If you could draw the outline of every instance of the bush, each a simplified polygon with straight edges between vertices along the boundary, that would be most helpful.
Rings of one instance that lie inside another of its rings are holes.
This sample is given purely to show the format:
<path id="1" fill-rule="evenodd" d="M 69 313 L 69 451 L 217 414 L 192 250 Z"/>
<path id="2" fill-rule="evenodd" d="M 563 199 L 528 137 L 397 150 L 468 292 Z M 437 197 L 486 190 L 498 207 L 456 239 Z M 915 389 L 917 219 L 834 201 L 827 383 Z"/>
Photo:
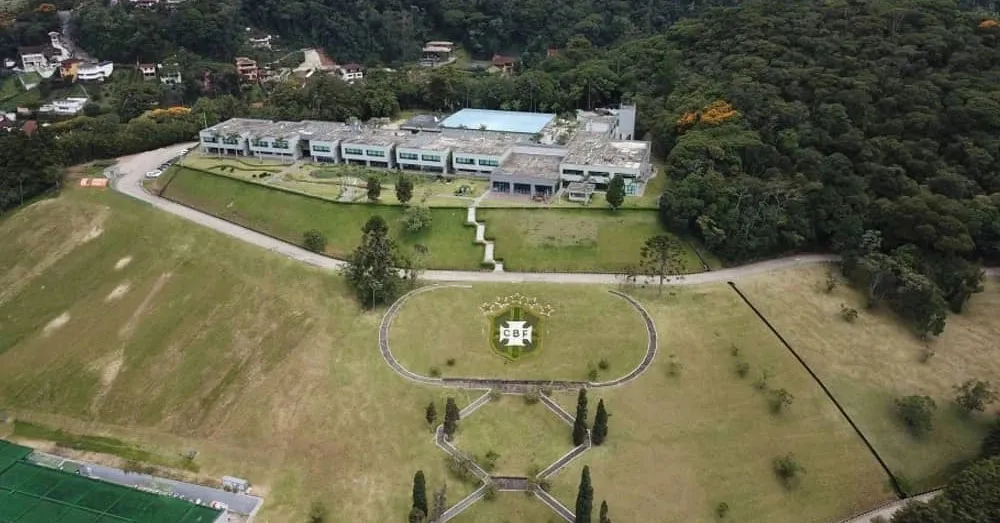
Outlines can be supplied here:
<path id="1" fill-rule="evenodd" d="M 598 379 L 598 369 L 592 364 L 588 364 L 588 368 L 587 377 L 589 381 L 593 382 Z"/>
<path id="2" fill-rule="evenodd" d="M 498 401 L 502 398 L 502 394 L 499 390 L 495 389 L 491 389 L 489 392 L 489 397 L 490 401 Z"/>
<path id="3" fill-rule="evenodd" d="M 786 390 L 784 388 L 771 391 L 770 406 L 773 413 L 777 414 L 792 404 L 794 400 L 794 396 Z"/>
<path id="4" fill-rule="evenodd" d="M 668 361 L 667 366 L 667 372 L 668 376 L 672 377 L 676 377 L 680 376 L 683 366 L 682 364 L 674 359 L 675 355 L 671 354 Z"/>
<path id="5" fill-rule="evenodd" d="M 448 358 L 446 361 L 446 365 L 450 367 L 452 367 L 455 365 L 456 361 L 456 359 L 454 358 Z"/>
<path id="6" fill-rule="evenodd" d="M 735 367 L 736 374 L 741 378 L 745 378 L 748 374 L 750 370 L 750 364 L 744 361 L 738 361 Z"/>
<path id="7" fill-rule="evenodd" d="M 788 454 L 774 459 L 773 464 L 773 469 L 775 473 L 781 481 L 787 488 L 791 488 L 797 485 L 800 477 L 805 471 L 801 464 L 797 462 L 792 454 Z"/>
<path id="8" fill-rule="evenodd" d="M 856 321 L 859 315 L 857 310 L 853 308 L 849 308 L 842 304 L 841 303 L 840 315 L 843 320 L 849 323 L 852 323 Z"/>
<path id="9" fill-rule="evenodd" d="M 312 503 L 309 514 L 309 523 L 323 523 L 327 521 L 328 511 L 323 503 L 317 501 Z"/>
<path id="10" fill-rule="evenodd" d="M 303 246 L 310 251 L 320 253 L 324 252 L 327 242 L 325 235 L 321 232 L 315 229 L 306 231 L 303 235 Z"/>
<path id="11" fill-rule="evenodd" d="M 531 405 L 538 403 L 540 400 L 540 392 L 537 390 L 531 390 L 524 395 L 524 400 L 526 404 Z"/>
<path id="12" fill-rule="evenodd" d="M 429 208 L 425 206 L 420 205 L 407 208 L 400 219 L 401 224 L 408 233 L 417 233 L 431 226 L 432 220 L 432 214 Z"/>
<path id="13" fill-rule="evenodd" d="M 913 435 L 919 437 L 932 430 L 933 417 L 933 413 L 936 408 L 936 404 L 933 399 L 927 396 L 913 395 L 897 399 L 895 402 L 897 414 Z"/>
<path id="14" fill-rule="evenodd" d="M 441 372 L 439 368 L 437 367 L 431 367 L 430 370 L 430 374 L 431 376 L 436 378 L 441 376 Z"/>
<path id="15" fill-rule="evenodd" d="M 496 500 L 498 491 L 496 486 L 491 480 L 486 484 L 486 488 L 485 490 L 483 499 L 487 501 L 491 501 Z"/>
<path id="16" fill-rule="evenodd" d="M 729 507 L 726 502 L 722 502 L 717 505 L 715 512 L 717 519 L 724 519 L 727 515 L 729 511 Z"/>
<path id="17" fill-rule="evenodd" d="M 771 374 L 768 370 L 764 370 L 761 375 L 755 383 L 754 386 L 759 390 L 766 390 L 768 386 L 768 381 L 771 376 Z"/>
<path id="18" fill-rule="evenodd" d="M 601 370 L 608 370 L 610 367 L 609 361 L 605 358 L 602 358 L 598 363 L 598 368 Z"/>
<path id="19" fill-rule="evenodd" d="M 961 385 L 955 387 L 956 395 L 956 403 L 968 412 L 976 411 L 983 412 L 986 406 L 997 400 L 997 394 L 989 382 L 974 380 L 968 380 Z"/>

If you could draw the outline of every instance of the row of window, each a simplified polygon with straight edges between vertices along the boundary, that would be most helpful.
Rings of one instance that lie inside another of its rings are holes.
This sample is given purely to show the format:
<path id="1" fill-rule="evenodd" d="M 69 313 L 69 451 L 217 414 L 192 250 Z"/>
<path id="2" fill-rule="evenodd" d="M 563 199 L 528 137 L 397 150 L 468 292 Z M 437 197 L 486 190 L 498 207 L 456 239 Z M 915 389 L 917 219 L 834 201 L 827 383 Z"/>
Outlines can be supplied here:
<path id="1" fill-rule="evenodd" d="M 316 145 L 312 145 L 311 147 L 313 151 L 318 152 L 323 152 L 327 153 L 331 152 L 331 148 L 327 146 Z"/>

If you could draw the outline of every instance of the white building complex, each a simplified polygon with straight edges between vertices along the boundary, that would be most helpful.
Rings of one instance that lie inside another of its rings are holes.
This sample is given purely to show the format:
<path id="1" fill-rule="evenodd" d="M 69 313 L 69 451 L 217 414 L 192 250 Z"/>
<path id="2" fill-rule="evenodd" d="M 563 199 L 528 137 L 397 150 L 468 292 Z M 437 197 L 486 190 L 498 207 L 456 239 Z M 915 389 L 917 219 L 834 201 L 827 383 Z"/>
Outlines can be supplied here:
<path id="1" fill-rule="evenodd" d="M 456 174 L 489 179 L 492 192 L 548 198 L 565 188 L 578 191 L 604 188 L 613 176 L 620 175 L 626 180 L 626 193 L 637 194 L 651 175 L 649 142 L 634 140 L 635 106 L 624 106 L 619 109 L 596 112 L 579 112 L 576 122 L 563 128 L 564 122 L 557 122 L 554 114 L 465 109 L 443 119 L 421 115 L 398 129 L 375 129 L 356 124 L 313 121 L 292 122 L 243 119 L 232 119 L 201 130 L 200 141 L 204 153 L 296 161 L 302 159 L 323 163 L 344 163 L 439 174 Z"/>

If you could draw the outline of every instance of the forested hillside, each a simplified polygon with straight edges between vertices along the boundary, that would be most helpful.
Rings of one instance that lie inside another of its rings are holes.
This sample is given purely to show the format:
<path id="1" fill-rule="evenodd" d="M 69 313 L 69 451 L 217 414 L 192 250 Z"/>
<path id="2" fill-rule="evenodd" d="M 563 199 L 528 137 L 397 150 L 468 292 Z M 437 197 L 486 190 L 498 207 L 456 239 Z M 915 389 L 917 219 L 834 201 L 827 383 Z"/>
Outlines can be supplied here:
<path id="1" fill-rule="evenodd" d="M 661 198 L 661 214 L 666 223 L 696 232 L 718 254 L 736 261 L 807 249 L 832 249 L 853 254 L 847 273 L 867 287 L 872 302 L 884 299 L 913 321 L 922 333 L 937 333 L 943 325 L 945 300 L 957 311 L 979 286 L 978 262 L 1000 263 L 1000 22 L 965 10 L 946 0 L 924 0 L 912 2 L 845 2 L 818 7 L 810 3 L 755 2 L 739 9 L 719 10 L 674 26 L 668 37 L 684 56 L 678 82 L 653 124 L 665 143 L 667 171 L 675 183 Z"/>

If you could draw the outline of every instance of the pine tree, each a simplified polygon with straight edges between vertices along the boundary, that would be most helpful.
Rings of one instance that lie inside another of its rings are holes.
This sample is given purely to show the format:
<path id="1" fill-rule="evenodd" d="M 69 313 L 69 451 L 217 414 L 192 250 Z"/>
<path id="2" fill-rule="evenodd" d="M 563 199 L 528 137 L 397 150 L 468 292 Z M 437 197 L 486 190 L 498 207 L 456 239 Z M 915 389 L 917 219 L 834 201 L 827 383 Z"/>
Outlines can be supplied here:
<path id="1" fill-rule="evenodd" d="M 591 523 L 591 518 L 593 495 L 593 489 L 591 483 L 589 466 L 584 466 L 581 477 L 578 494 L 576 502 L 576 507 L 574 523 Z"/>
<path id="2" fill-rule="evenodd" d="M 405 204 L 412 198 L 413 187 L 414 185 L 412 179 L 408 176 L 401 176 L 395 185 L 395 190 L 396 196 L 399 202 Z"/>
<path id="3" fill-rule="evenodd" d="M 393 300 L 402 285 L 402 279 L 396 267 L 398 256 L 395 242 L 389 237 L 389 228 L 382 216 L 374 215 L 366 222 L 362 229 L 363 235 L 361 243 L 350 257 L 349 264 L 345 272 L 348 281 L 355 290 L 360 301 L 367 307 L 374 307 L 378 304 Z"/>
<path id="4" fill-rule="evenodd" d="M 625 185 L 624 178 L 620 175 L 614 175 L 608 185 L 606 193 L 606 201 L 613 210 L 617 210 L 623 204 L 625 195 Z"/>
<path id="5" fill-rule="evenodd" d="M 413 510 L 420 510 L 425 516 L 428 512 L 428 506 L 427 502 L 425 477 L 422 470 L 418 470 L 415 475 L 413 480 L 412 501 L 412 506 Z"/>
<path id="6" fill-rule="evenodd" d="M 594 445 L 601 445 L 606 440 L 608 427 L 607 426 L 608 418 L 609 416 L 606 410 L 602 398 L 599 402 L 591 434 L 591 440 Z"/>
<path id="7" fill-rule="evenodd" d="M 437 418 L 437 414 L 435 402 L 431 401 L 427 406 L 425 410 L 425 418 L 428 424 L 432 425 L 436 422 Z"/>
<path id="8" fill-rule="evenodd" d="M 443 429 L 447 439 L 451 440 L 457 428 L 457 424 L 460 419 L 460 412 L 453 398 L 449 397 L 446 402 L 444 425 Z"/>
<path id="9" fill-rule="evenodd" d="M 606 501 L 607 500 L 603 500 L 600 508 L 599 517 L 599 523 L 612 523 L 608 515 L 608 505 Z"/>
<path id="10" fill-rule="evenodd" d="M 580 389 L 578 396 L 578 401 L 576 413 L 576 417 L 574 421 L 572 436 L 574 445 L 581 445 L 586 441 L 587 435 L 587 404 L 586 389 Z"/>
<path id="11" fill-rule="evenodd" d="M 381 185 L 379 177 L 376 175 L 370 175 L 367 180 L 366 188 L 367 198 L 371 201 L 378 201 L 381 191 Z"/>

